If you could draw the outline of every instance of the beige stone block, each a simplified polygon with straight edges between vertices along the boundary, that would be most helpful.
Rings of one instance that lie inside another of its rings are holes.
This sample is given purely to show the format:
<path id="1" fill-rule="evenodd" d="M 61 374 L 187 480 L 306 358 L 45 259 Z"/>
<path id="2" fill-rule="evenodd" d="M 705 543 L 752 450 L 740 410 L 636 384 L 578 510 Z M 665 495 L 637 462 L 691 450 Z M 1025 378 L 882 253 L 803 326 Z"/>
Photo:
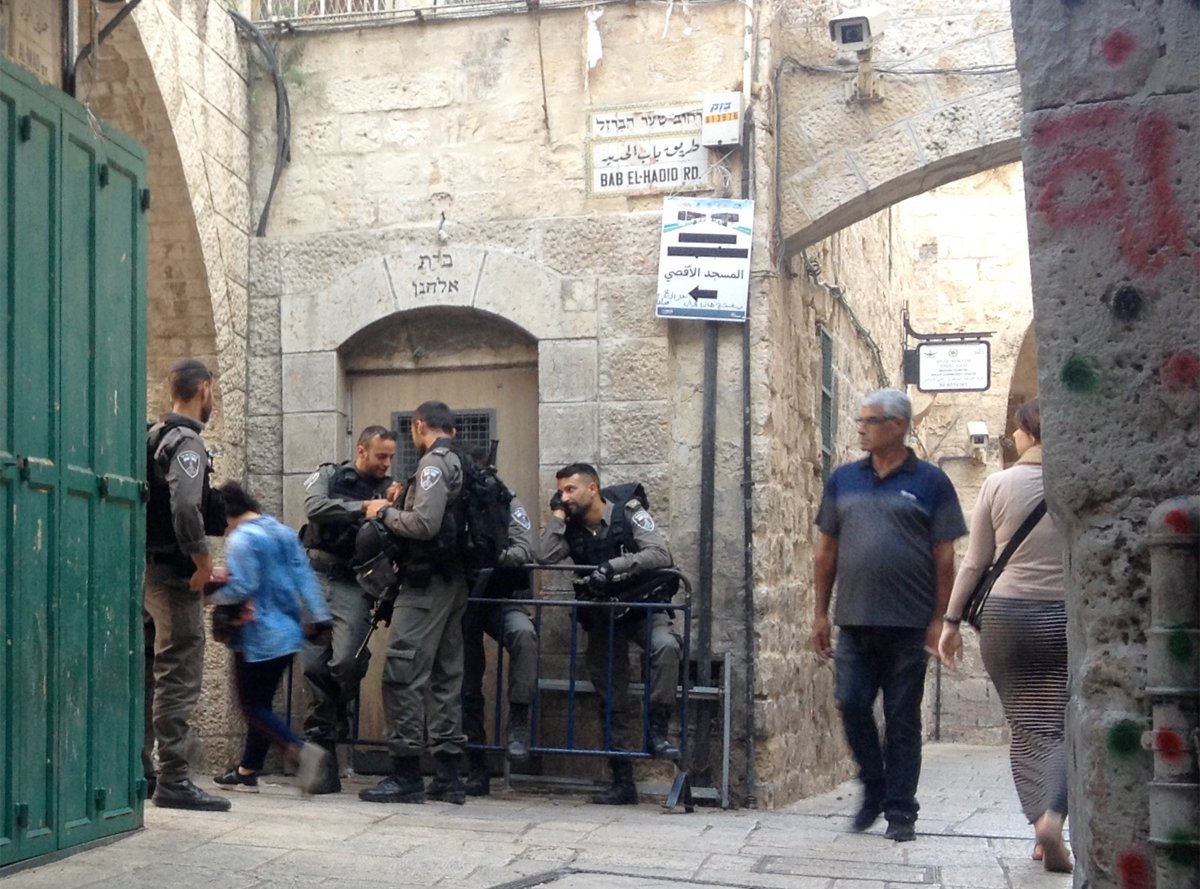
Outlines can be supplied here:
<path id="1" fill-rule="evenodd" d="M 283 449 L 283 472 L 288 473 L 309 473 L 321 463 L 336 460 L 336 455 L 346 450 L 345 415 L 332 411 L 322 413 L 286 414 L 282 417 Z"/>
<path id="2" fill-rule="evenodd" d="M 607 403 L 601 405 L 599 426 L 601 463 L 605 465 L 624 463 L 653 463 L 662 461 L 669 452 L 669 426 L 671 407 L 669 402 L 639 402 Z"/>
<path id="3" fill-rule="evenodd" d="M 539 410 L 539 437 L 540 457 L 543 464 L 559 466 L 578 461 L 595 462 L 598 452 L 598 406 L 593 402 L 575 404 L 542 404 Z"/>
<path id="4" fill-rule="evenodd" d="M 921 150 L 908 124 L 903 124 L 878 133 L 869 141 L 848 152 L 856 167 L 866 180 L 869 188 L 878 188 L 921 167 Z"/>
<path id="5" fill-rule="evenodd" d="M 644 276 L 606 276 L 601 281 L 598 288 L 599 325 L 601 331 L 618 331 L 627 336 L 647 337 L 666 336 L 670 323 L 655 316 L 658 277 Z"/>
<path id="6" fill-rule="evenodd" d="M 597 342 L 593 339 L 580 340 L 541 340 L 538 345 L 538 399 L 543 404 L 577 402 L 595 402 L 597 393 Z"/>
<path id="7" fill-rule="evenodd" d="M 314 463 L 310 468 L 303 472 L 283 475 L 281 489 L 282 513 L 279 517 L 285 524 L 298 529 L 307 521 L 304 505 L 305 491 L 303 484 L 308 477 L 318 464 Z"/>
<path id="8" fill-rule="evenodd" d="M 284 413 L 319 413 L 337 411 L 342 401 L 343 380 L 338 355 L 334 350 L 325 352 L 284 353 L 282 357 L 282 405 Z"/>
<path id="9" fill-rule="evenodd" d="M 974 102 L 967 102 L 946 107 L 932 114 L 916 119 L 912 124 L 913 130 L 927 163 L 975 149 L 981 144 L 980 123 Z"/>
<path id="10" fill-rule="evenodd" d="M 384 73 L 358 71 L 352 76 L 341 76 L 331 71 L 324 82 L 325 96 L 329 107 L 336 108 L 343 114 L 362 112 L 390 112 L 398 110 L 447 106 L 452 102 L 451 81 L 445 77 L 443 65 L 425 67 L 414 65 L 406 65 Z"/>
<path id="11" fill-rule="evenodd" d="M 541 265 L 503 251 L 488 251 L 482 261 L 478 287 L 472 304 L 475 308 L 497 314 L 519 325 L 538 339 L 558 339 L 591 337 L 596 334 L 596 318 L 594 301 L 587 299 L 587 286 L 565 285 L 558 275 Z"/>
<path id="12" fill-rule="evenodd" d="M 600 344 L 599 386 L 602 401 L 655 400 L 666 397 L 668 385 L 668 350 L 666 337 L 632 339 L 605 337 Z"/>
<path id="13" fill-rule="evenodd" d="M 280 304 L 281 348 L 286 353 L 330 351 L 337 348 L 350 336 L 367 325 L 394 312 L 398 308 L 384 260 L 378 259 L 353 268 L 321 290 L 283 295 Z"/>

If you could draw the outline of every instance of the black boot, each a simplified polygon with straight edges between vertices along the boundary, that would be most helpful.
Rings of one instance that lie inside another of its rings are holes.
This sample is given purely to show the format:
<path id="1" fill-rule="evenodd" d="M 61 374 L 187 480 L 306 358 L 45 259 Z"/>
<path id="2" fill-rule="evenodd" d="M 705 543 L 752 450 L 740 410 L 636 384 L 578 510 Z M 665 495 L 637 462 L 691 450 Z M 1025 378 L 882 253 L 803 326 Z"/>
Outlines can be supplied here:
<path id="1" fill-rule="evenodd" d="M 610 786 L 593 794 L 591 799 L 593 803 L 604 805 L 633 805 L 638 803 L 638 793 L 633 777 L 633 768 L 631 763 L 625 760 L 615 759 L 610 759 L 609 762 L 613 780 Z"/>
<path id="2" fill-rule="evenodd" d="M 469 765 L 469 775 L 467 780 L 464 784 L 465 795 L 477 797 L 490 795 L 490 775 L 486 755 L 481 751 L 473 750 L 468 753 Z"/>
<path id="3" fill-rule="evenodd" d="M 426 789 L 426 797 L 432 800 L 443 801 L 457 805 L 461 805 L 465 803 L 466 792 L 460 778 L 459 769 L 459 758 L 458 754 L 439 753 L 435 755 L 436 767 L 436 773 Z"/>
<path id="4" fill-rule="evenodd" d="M 328 753 L 321 767 L 321 773 L 309 792 L 314 795 L 340 793 L 342 788 L 340 780 L 340 770 L 336 750 L 336 746 L 333 742 L 321 741 L 316 743 Z"/>
<path id="5" fill-rule="evenodd" d="M 680 751 L 669 739 L 669 729 L 671 710 L 670 706 L 653 705 L 650 712 L 649 752 L 655 757 L 675 761 L 680 758 Z"/>
<path id="6" fill-rule="evenodd" d="M 383 779 L 376 787 L 363 789 L 359 793 L 359 798 L 365 801 L 383 803 L 424 803 L 426 798 L 424 784 L 420 771 L 420 758 L 415 756 L 393 758 L 393 766 L 394 774 Z"/>
<path id="7" fill-rule="evenodd" d="M 523 760 L 529 757 L 530 753 L 529 704 L 525 704 L 513 702 L 510 706 L 508 716 L 506 752 L 507 756 L 510 760 Z"/>

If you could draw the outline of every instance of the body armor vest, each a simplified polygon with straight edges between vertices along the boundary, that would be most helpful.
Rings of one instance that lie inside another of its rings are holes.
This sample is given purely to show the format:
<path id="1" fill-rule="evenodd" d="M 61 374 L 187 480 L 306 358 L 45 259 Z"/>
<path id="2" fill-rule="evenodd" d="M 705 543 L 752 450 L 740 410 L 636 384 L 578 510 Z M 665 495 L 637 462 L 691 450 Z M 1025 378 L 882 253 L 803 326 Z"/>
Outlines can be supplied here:
<path id="1" fill-rule="evenodd" d="M 320 550 L 343 561 L 348 565 L 354 557 L 357 532 L 363 521 L 340 523 L 310 521 L 306 527 L 303 543 L 306 547 Z M 333 499 L 348 501 L 366 501 L 383 497 L 392 480 L 388 478 L 379 479 L 361 476 L 352 463 L 346 462 L 337 467 L 330 478 L 328 496 Z"/>
<path id="2" fill-rule="evenodd" d="M 180 423 L 161 422 L 150 426 L 147 432 L 147 477 L 149 490 L 147 504 L 146 545 L 148 552 L 155 553 L 177 552 L 181 555 L 174 529 L 171 507 L 170 487 L 167 477 L 167 470 L 182 439 L 159 455 L 159 449 L 165 436 L 172 430 L 178 428 L 192 428 Z M 206 535 L 219 536 L 224 533 L 226 522 L 223 503 L 211 490 L 212 463 L 206 456 L 204 468 L 201 509 Z"/>
<path id="3" fill-rule="evenodd" d="M 580 522 L 568 520 L 564 534 L 572 559 L 576 564 L 596 566 L 626 554 L 636 553 L 640 550 L 626 515 L 626 504 L 633 498 L 643 502 L 645 495 L 640 484 L 631 484 L 602 489 L 601 496 L 613 506 L 608 534 L 603 538 L 593 534 Z M 610 583 L 607 595 L 614 600 L 670 602 L 678 590 L 678 582 L 669 578 L 657 585 L 648 586 L 646 577 Z M 591 573 L 590 569 L 577 572 L 579 578 L 584 579 Z"/>

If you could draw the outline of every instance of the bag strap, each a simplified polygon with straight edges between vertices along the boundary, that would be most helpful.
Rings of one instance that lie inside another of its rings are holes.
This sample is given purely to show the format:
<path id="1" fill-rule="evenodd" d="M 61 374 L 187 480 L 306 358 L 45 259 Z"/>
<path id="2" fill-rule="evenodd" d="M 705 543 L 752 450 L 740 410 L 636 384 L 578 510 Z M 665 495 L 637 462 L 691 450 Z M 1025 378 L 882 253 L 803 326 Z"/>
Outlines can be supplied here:
<path id="1" fill-rule="evenodd" d="M 997 575 L 1001 572 L 1015 551 L 1024 541 L 1046 513 L 1047 509 L 1046 500 L 1042 498 L 1022 523 L 997 559 L 992 568 L 992 572 Z"/>

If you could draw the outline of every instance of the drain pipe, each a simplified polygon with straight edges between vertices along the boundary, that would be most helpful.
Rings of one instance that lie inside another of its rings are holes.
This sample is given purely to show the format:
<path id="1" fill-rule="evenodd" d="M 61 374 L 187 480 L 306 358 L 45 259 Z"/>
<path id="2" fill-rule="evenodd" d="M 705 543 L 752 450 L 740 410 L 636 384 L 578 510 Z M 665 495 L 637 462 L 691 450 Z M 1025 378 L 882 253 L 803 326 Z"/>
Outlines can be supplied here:
<path id="1" fill-rule="evenodd" d="M 1151 563 L 1151 627 L 1147 634 L 1147 694 L 1151 701 L 1152 729 L 1142 737 L 1143 746 L 1153 751 L 1154 771 L 1149 787 L 1150 844 L 1154 848 L 1157 887 L 1200 886 L 1200 761 L 1200 496 L 1176 497 L 1159 505 L 1150 515 L 1148 532 Z"/>
<path id="2" fill-rule="evenodd" d="M 62 10 L 61 20 L 62 24 L 61 40 L 63 53 L 61 76 L 62 80 L 61 89 L 70 96 L 75 97 L 75 60 L 79 52 L 79 10 L 77 0 L 62 0 L 61 6 Z"/>

